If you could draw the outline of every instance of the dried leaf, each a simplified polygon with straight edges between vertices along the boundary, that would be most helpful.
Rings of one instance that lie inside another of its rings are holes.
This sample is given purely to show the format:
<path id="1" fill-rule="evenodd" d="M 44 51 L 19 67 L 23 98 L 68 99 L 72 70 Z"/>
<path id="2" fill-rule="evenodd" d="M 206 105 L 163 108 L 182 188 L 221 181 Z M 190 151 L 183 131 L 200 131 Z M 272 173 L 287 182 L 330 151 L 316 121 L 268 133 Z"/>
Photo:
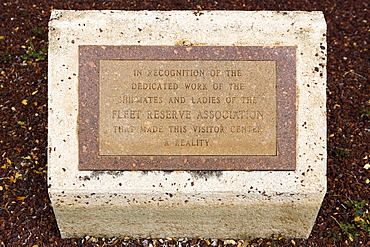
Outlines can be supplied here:
<path id="1" fill-rule="evenodd" d="M 354 221 L 358 222 L 359 221 L 363 221 L 365 220 L 358 216 L 356 217 L 355 217 Z"/>
<path id="2" fill-rule="evenodd" d="M 97 243 L 98 241 L 99 240 L 94 237 L 91 237 L 89 240 L 90 242 Z"/>
<path id="3" fill-rule="evenodd" d="M 9 181 L 15 183 L 16 181 L 17 180 L 13 177 L 15 176 L 10 176 L 9 179 Z"/>
<path id="4" fill-rule="evenodd" d="M 225 240 L 224 242 L 225 246 L 226 244 L 230 244 L 234 245 L 237 243 L 233 240 L 231 239 L 229 240 Z"/>

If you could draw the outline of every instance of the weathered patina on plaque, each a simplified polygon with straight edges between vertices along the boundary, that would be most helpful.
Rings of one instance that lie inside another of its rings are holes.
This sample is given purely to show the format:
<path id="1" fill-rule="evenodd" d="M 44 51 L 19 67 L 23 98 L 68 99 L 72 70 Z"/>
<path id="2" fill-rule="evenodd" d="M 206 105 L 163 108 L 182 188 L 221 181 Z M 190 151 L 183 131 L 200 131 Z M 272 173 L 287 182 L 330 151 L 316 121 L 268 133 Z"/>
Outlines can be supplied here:
<path id="1" fill-rule="evenodd" d="M 184 61 L 164 60 L 100 60 L 99 99 L 99 155 L 276 155 L 276 61 L 206 61 L 188 60 Z"/>

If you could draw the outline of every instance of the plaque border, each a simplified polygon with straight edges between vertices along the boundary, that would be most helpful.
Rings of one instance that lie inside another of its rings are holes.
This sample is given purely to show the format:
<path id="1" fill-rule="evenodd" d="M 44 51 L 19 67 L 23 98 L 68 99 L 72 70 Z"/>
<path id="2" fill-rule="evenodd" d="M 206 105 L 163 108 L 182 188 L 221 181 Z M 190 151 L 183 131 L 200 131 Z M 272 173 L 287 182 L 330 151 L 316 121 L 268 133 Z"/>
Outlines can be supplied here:
<path id="1" fill-rule="evenodd" d="M 79 49 L 79 111 L 78 116 L 79 170 L 167 170 L 171 171 L 180 170 L 261 170 L 295 170 L 296 166 L 296 47 L 292 46 L 265 47 L 259 46 L 126 46 L 82 45 Z M 98 140 L 99 132 L 98 126 L 99 98 L 99 60 L 114 60 L 245 60 L 276 61 L 276 88 L 277 112 L 276 116 L 277 122 L 277 155 L 270 156 L 258 155 L 231 156 L 213 155 L 151 155 L 129 156 L 125 155 L 119 156 L 99 155 L 99 144 Z"/>

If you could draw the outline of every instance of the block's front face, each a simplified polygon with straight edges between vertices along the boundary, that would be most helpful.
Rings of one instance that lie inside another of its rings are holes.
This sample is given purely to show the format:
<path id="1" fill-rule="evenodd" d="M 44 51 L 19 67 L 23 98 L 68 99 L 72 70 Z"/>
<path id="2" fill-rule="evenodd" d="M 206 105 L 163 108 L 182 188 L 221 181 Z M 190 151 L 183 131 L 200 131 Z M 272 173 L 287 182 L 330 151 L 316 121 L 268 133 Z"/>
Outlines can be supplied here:
<path id="1" fill-rule="evenodd" d="M 49 61 L 49 126 L 48 171 L 49 193 L 62 237 L 104 236 L 171 237 L 246 238 L 280 236 L 293 237 L 308 237 L 326 190 L 326 38 L 326 26 L 322 12 L 230 12 L 226 11 L 204 12 L 196 15 L 190 11 L 150 12 L 101 11 L 53 11 L 50 22 Z"/>
<path id="2" fill-rule="evenodd" d="M 161 46 L 81 46 L 79 56 L 79 94 L 80 110 L 79 127 L 80 159 L 79 169 L 88 170 L 265 170 L 295 170 L 295 99 L 295 47 L 223 47 L 195 46 L 191 47 Z"/>

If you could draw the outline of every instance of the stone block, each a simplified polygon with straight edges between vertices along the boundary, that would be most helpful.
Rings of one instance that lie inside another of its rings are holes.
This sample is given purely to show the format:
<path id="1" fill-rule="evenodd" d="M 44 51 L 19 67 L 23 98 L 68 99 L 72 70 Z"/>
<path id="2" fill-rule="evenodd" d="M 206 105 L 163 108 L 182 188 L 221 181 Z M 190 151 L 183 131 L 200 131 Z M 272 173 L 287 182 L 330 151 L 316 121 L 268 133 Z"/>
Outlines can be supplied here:
<path id="1" fill-rule="evenodd" d="M 308 238 L 326 191 L 326 24 L 322 12 L 227 11 L 85 11 L 53 10 L 49 23 L 48 168 L 49 194 L 62 238 L 91 236 L 151 238 L 178 237 L 233 238 L 238 239 L 279 237 Z M 190 91 L 162 91 L 150 96 L 153 102 L 130 108 L 132 112 L 110 106 L 111 99 L 119 99 L 120 95 L 115 92 L 117 88 L 126 90 L 125 101 L 148 100 L 148 96 L 134 89 L 145 85 L 128 83 L 160 83 L 174 84 L 186 83 L 223 83 L 231 88 L 218 93 L 213 89 L 206 92 Z M 193 112 L 214 109 L 222 111 L 241 110 L 245 102 L 257 102 L 254 109 L 242 112 L 235 124 L 225 120 L 193 120 Z M 204 78 L 169 78 L 137 80 L 134 74 L 117 73 L 126 69 L 133 72 L 142 68 L 158 74 L 170 74 L 183 68 L 193 75 L 204 72 Z M 155 111 L 159 100 L 164 101 L 176 96 L 179 104 L 159 108 L 175 110 L 177 115 L 190 114 L 192 119 L 175 120 L 172 112 L 167 119 L 148 119 L 148 111 Z M 181 128 L 169 128 L 178 123 L 182 126 L 208 126 L 212 129 L 224 127 L 223 137 L 212 133 L 201 134 L 181 133 Z M 119 137 L 120 126 L 117 119 L 122 119 L 122 126 L 144 126 L 154 132 L 154 127 L 163 127 L 164 132 L 149 134 L 138 131 L 131 135 L 125 132 Z M 230 96 L 242 100 L 230 107 L 224 102 Z M 189 97 L 207 101 L 200 106 L 194 106 Z M 219 68 L 224 78 L 218 81 L 211 78 Z M 240 72 L 240 78 L 232 81 L 227 74 L 239 76 L 238 68 L 249 68 Z M 253 88 L 253 81 L 257 85 L 251 95 L 241 87 Z M 169 137 L 169 149 L 159 143 Z M 144 111 L 146 119 L 133 119 Z M 244 133 L 230 131 L 245 126 Z M 186 97 L 188 108 L 179 103 Z M 243 125 L 241 117 L 248 118 L 248 124 Z M 264 116 L 258 121 L 251 116 Z M 121 85 L 119 80 L 130 79 Z M 230 92 L 238 88 L 245 91 Z M 262 98 L 265 106 L 257 100 Z M 199 148 L 192 148 L 196 143 Z"/>

